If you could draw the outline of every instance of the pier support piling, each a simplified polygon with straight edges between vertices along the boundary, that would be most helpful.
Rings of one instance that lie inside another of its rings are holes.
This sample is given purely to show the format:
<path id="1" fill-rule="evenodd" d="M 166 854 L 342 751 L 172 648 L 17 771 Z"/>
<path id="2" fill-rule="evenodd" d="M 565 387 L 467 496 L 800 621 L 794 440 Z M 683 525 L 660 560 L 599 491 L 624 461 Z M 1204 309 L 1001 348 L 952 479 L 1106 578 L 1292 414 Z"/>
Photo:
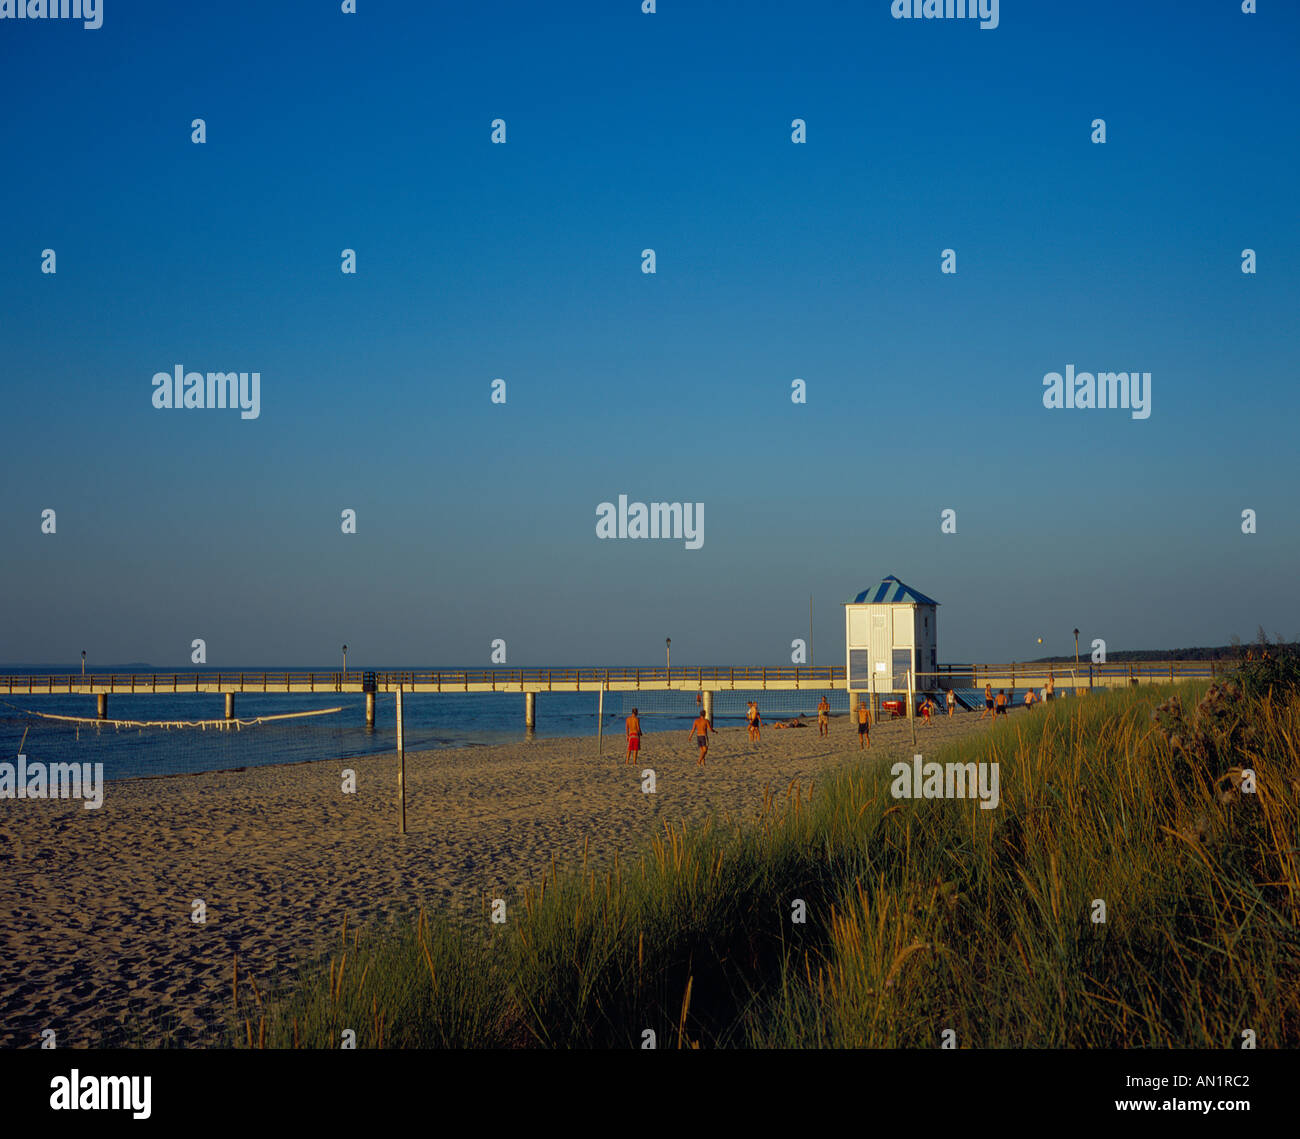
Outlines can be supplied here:
<path id="1" fill-rule="evenodd" d="M 103 720 L 107 719 L 108 698 L 106 693 L 101 693 L 97 695 L 97 718 Z"/>
<path id="2" fill-rule="evenodd" d="M 529 691 L 525 693 L 526 702 L 525 715 L 526 730 L 531 733 L 535 730 L 536 722 L 536 692 Z"/>
<path id="3" fill-rule="evenodd" d="M 234 693 L 225 693 L 225 720 L 234 720 Z"/>
<path id="4" fill-rule="evenodd" d="M 713 723 L 714 709 L 714 692 L 710 690 L 704 690 L 702 696 L 702 709 L 705 719 L 711 724 Z"/>
<path id="5" fill-rule="evenodd" d="M 372 730 L 375 726 L 375 708 L 376 694 L 373 692 L 366 692 L 366 727 Z"/>
<path id="6" fill-rule="evenodd" d="M 859 692 L 855 690 L 850 690 L 849 695 L 849 715 L 851 724 L 856 724 L 857 712 L 861 701 L 861 697 Z"/>

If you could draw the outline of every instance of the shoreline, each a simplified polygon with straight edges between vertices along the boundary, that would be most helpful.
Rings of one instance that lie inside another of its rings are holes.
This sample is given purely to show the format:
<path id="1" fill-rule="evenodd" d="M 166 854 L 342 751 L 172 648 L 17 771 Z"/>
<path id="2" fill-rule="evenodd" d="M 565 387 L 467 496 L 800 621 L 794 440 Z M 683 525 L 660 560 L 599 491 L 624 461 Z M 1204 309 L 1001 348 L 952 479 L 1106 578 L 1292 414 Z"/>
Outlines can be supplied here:
<path id="1" fill-rule="evenodd" d="M 104 784 L 121 785 L 138 782 L 177 778 L 191 778 L 211 774 L 238 773 L 265 768 L 275 768 L 317 763 L 369 759 L 384 755 L 397 755 L 393 748 L 337 756 L 327 759 L 313 758 L 284 760 L 235 766 L 118 776 L 104 775 Z M 464 741 L 431 748 L 407 749 L 407 756 L 431 755 L 494 747 L 527 747 L 539 743 L 595 741 L 598 737 L 594 731 L 590 735 L 518 737 L 514 732 L 509 740 Z M 816 726 L 816 712 L 774 718 L 763 723 L 764 730 L 772 729 L 775 724 L 801 718 L 808 729 Z M 723 721 L 723 727 L 715 731 L 744 728 L 746 722 L 743 714 L 729 714 L 714 719 Z M 848 712 L 830 712 L 830 720 L 848 720 Z M 622 739 L 611 731 L 604 734 L 605 741 L 617 743 Z M 624 718 L 621 713 L 611 713 L 608 718 L 621 724 Z M 692 718 L 688 713 L 670 713 L 683 721 Z M 85 761 L 51 759 L 42 761 L 49 763 Z M 654 735 L 665 735 L 662 730 Z"/>

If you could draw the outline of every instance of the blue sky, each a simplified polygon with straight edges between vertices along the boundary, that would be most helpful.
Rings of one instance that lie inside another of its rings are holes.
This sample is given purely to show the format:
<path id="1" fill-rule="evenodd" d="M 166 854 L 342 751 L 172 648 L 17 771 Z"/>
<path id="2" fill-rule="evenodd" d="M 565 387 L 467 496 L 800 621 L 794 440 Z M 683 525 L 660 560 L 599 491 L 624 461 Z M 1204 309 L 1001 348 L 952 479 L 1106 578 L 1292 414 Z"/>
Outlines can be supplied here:
<path id="1" fill-rule="evenodd" d="M 672 635 L 675 663 L 787 663 L 816 597 L 815 661 L 843 664 L 843 601 L 890 573 L 940 600 L 940 660 L 1008 660 L 1070 650 L 1073 626 L 1119 650 L 1226 642 L 1232 634 L 1300 634 L 1296 481 L 1298 11 L 1277 3 L 1245 16 L 1237 3 L 1001 3 L 998 29 L 959 20 L 892 20 L 888 1 L 777 3 L 583 3 L 384 4 L 198 5 L 106 1 L 100 30 L 58 20 L 0 22 L 0 385 L 5 431 L 0 502 L 0 662 L 144 661 L 181 666 L 203 636 L 211 665 L 332 661 L 347 640 L 354 662 L 485 665 L 499 636 L 513 665 L 658 663 Z M 261 372 L 261 415 L 153 408 L 151 377 L 174 368 Z M 705 543 L 596 539 L 596 505 L 618 497 L 705 503 Z M 1152 372 L 1152 413 L 1044 409 L 1041 377 L 1066 368 Z M 957 534 L 940 534 L 942 509 L 957 510 Z M 358 274 L 340 273 L 342 249 L 356 249 Z M 1258 251 L 1258 274 L 1239 271 L 1245 247 Z M 357 534 L 340 533 L 342 509 L 357 510 Z M 42 249 L 57 251 L 57 275 L 41 274 Z M 942 249 L 956 250 L 957 274 L 940 274 Z M 207 144 L 189 141 L 194 117 L 207 120 Z M 807 405 L 790 402 L 792 379 L 807 381 Z M 40 533 L 44 508 L 57 509 L 57 534 Z M 1241 534 L 1242 509 L 1257 511 L 1258 533 Z M 1107 144 L 1089 142 L 1095 117 L 1107 120 Z M 807 144 L 791 144 L 793 118 L 807 121 Z M 656 250 L 657 273 L 641 273 L 641 249 Z M 490 402 L 494 378 L 507 380 L 507 404 Z M 509 142 L 489 141 L 498 116 Z"/>

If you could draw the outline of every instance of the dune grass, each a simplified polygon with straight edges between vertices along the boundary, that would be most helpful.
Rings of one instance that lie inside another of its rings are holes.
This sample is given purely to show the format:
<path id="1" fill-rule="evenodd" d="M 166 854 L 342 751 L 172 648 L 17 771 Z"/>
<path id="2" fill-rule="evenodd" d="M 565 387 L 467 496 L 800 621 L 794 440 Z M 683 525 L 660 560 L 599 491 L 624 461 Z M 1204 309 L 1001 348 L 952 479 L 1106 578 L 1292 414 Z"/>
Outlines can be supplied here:
<path id="1" fill-rule="evenodd" d="M 930 761 L 999 763 L 1001 803 L 987 811 L 975 800 L 893 799 L 888 765 L 854 762 L 812 788 L 788 787 L 769 797 L 758 824 L 666 828 L 638 861 L 554 868 L 510 907 L 505 924 L 421 913 L 378 935 L 344 934 L 337 950 L 282 994 L 255 996 L 233 981 L 233 1042 L 246 1046 L 337 1047 L 348 1028 L 360 1047 L 641 1047 L 652 1030 L 657 1047 L 936 1047 L 948 1028 L 960 1047 L 1236 1047 L 1251 1028 L 1261 1048 L 1300 1045 L 1300 694 L 1232 682 L 1110 692 L 1054 702 L 924 757 Z"/>

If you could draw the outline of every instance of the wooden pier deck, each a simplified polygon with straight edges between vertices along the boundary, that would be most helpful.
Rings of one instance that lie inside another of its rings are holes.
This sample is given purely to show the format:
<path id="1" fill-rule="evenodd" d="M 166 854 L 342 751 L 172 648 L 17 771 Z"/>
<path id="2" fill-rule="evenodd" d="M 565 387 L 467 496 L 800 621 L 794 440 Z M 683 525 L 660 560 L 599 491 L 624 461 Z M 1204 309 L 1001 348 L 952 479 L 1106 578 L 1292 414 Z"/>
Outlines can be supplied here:
<path id="1" fill-rule="evenodd" d="M 244 671 L 210 670 L 181 672 L 0 675 L 0 691 L 12 695 L 136 695 L 273 693 L 295 695 L 390 692 L 423 693 L 495 693 L 680 691 L 845 690 L 845 669 L 839 666 L 687 667 L 671 668 L 585 668 L 371 671 Z M 989 664 L 940 666 L 938 673 L 919 674 L 914 688 L 921 692 L 957 688 L 1040 686 L 1053 674 L 1057 689 L 1077 687 L 1120 687 L 1136 683 L 1166 683 L 1214 677 L 1224 667 L 1208 661 L 1161 661 L 1091 665 Z"/>
<path id="2" fill-rule="evenodd" d="M 25 697 L 61 695 L 94 696 L 97 720 L 107 720 L 109 696 L 204 694 L 224 696 L 224 719 L 234 720 L 236 694 L 332 695 L 364 693 L 366 724 L 375 725 L 377 694 L 518 693 L 525 695 L 525 726 L 531 730 L 536 724 L 536 698 L 539 693 L 674 691 L 699 693 L 703 712 L 711 718 L 716 691 L 831 691 L 847 689 L 845 669 L 838 666 L 685 667 L 673 668 L 592 668 L 370 671 L 215 671 L 61 674 L 0 676 L 0 693 Z M 938 672 L 918 675 L 912 690 L 920 693 L 959 689 L 1041 687 L 1051 675 L 1058 693 L 1214 677 L 1222 667 L 1211 661 L 1162 661 L 1099 665 L 983 664 L 942 666 Z M 897 692 L 849 690 L 851 711 L 864 695 L 878 714 L 881 699 Z"/>

